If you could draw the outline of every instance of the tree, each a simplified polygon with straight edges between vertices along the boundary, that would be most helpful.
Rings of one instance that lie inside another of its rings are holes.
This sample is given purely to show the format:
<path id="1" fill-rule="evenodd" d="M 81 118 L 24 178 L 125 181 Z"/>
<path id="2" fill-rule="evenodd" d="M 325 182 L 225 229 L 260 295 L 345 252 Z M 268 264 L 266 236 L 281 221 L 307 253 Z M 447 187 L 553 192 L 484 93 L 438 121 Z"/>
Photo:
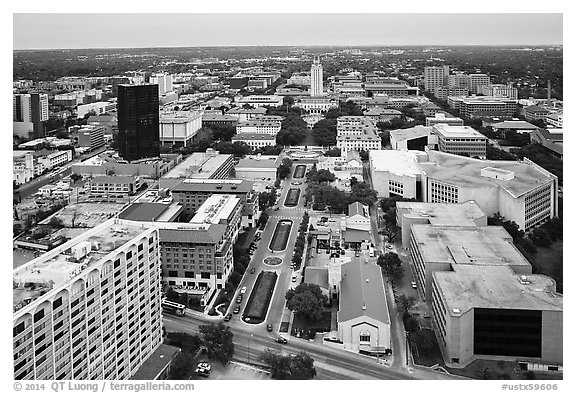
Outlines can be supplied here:
<path id="1" fill-rule="evenodd" d="M 416 303 L 416 298 L 413 296 L 407 296 L 403 294 L 399 296 L 398 296 L 396 301 L 398 313 L 401 317 L 404 320 L 409 317 L 409 312 L 411 309 Z"/>
<path id="2" fill-rule="evenodd" d="M 258 224 L 261 229 L 263 229 L 265 226 L 267 222 L 269 217 L 268 213 L 264 212 L 262 212 L 258 220 Z"/>
<path id="3" fill-rule="evenodd" d="M 83 178 L 82 175 L 76 173 L 72 173 L 70 176 L 71 180 L 75 183 Z"/>
<path id="4" fill-rule="evenodd" d="M 234 126 L 225 124 L 222 125 L 216 124 L 209 126 L 212 130 L 212 136 L 215 140 L 226 141 L 231 141 L 231 138 L 236 134 L 236 130 Z"/>
<path id="5" fill-rule="evenodd" d="M 538 227 L 534 229 L 533 229 L 531 233 L 528 235 L 529 238 L 535 245 L 543 247 L 547 247 L 552 243 L 552 239 L 546 230 L 542 228 Z"/>
<path id="6" fill-rule="evenodd" d="M 174 359 L 171 364 L 167 380 L 183 380 L 188 379 L 191 372 L 194 368 L 194 355 L 190 353 L 186 352 L 180 352 Z"/>
<path id="7" fill-rule="evenodd" d="M 432 336 L 430 331 L 425 331 L 424 329 L 420 329 L 410 334 L 410 338 L 413 343 L 417 345 L 419 353 L 423 355 L 427 355 L 433 350 L 435 342 Z"/>
<path id="8" fill-rule="evenodd" d="M 199 326 L 199 330 L 202 336 L 203 345 L 209 358 L 220 361 L 225 366 L 231 359 L 234 353 L 233 334 L 229 326 L 220 322 L 217 324 L 203 325 Z"/>
<path id="9" fill-rule="evenodd" d="M 277 178 L 281 179 L 285 179 L 289 176 L 292 166 L 292 160 L 286 157 L 282 161 L 281 165 L 277 168 Z"/>
<path id="10" fill-rule="evenodd" d="M 385 274 L 387 276 L 394 282 L 401 279 L 404 273 L 404 269 L 402 265 L 402 262 L 396 253 L 384 253 L 386 254 L 378 256 L 377 264 L 381 267 Z"/>
<path id="11" fill-rule="evenodd" d="M 302 283 L 294 289 L 289 289 L 286 293 L 285 297 L 287 301 L 286 305 L 289 310 L 293 311 L 308 320 L 313 321 L 320 319 L 324 304 L 328 303 L 328 298 L 322 292 L 319 286 L 315 284 Z"/>
<path id="12" fill-rule="evenodd" d="M 341 149 L 337 148 L 332 148 L 332 149 L 325 152 L 324 155 L 324 156 L 329 157 L 340 157 L 341 155 Z"/>
<path id="13" fill-rule="evenodd" d="M 492 217 L 488 217 L 487 221 L 488 225 L 498 226 L 502 226 L 512 237 L 514 241 L 516 241 L 524 237 L 525 234 L 524 231 L 520 230 L 518 224 L 515 222 L 510 220 L 506 220 L 504 217 L 497 213 L 495 213 Z"/>
<path id="14" fill-rule="evenodd" d="M 306 352 L 300 352 L 296 355 L 283 356 L 268 349 L 260 356 L 260 360 L 270 365 L 271 378 L 279 380 L 284 380 L 288 379 L 293 380 L 308 380 L 313 379 L 316 375 L 316 370 L 314 366 L 314 361 Z"/>
<path id="15" fill-rule="evenodd" d="M 235 271 L 233 271 L 230 275 L 228 279 L 228 282 L 232 284 L 232 285 L 236 287 L 240 282 L 242 278 L 242 275 Z"/>
<path id="16" fill-rule="evenodd" d="M 195 354 L 200 348 L 202 344 L 202 339 L 197 335 L 192 335 L 182 332 L 169 332 L 166 336 L 167 344 L 181 348 L 182 352 L 191 354 Z"/>
<path id="17" fill-rule="evenodd" d="M 367 182 L 361 181 L 363 182 L 355 182 L 353 185 L 351 182 L 351 192 L 349 200 L 349 203 L 359 202 L 365 205 L 372 206 L 377 200 L 377 191 L 371 188 Z"/>
<path id="18" fill-rule="evenodd" d="M 324 169 L 316 170 L 315 166 L 306 174 L 307 181 L 312 182 L 322 183 L 324 182 L 328 183 L 333 182 L 336 178 L 334 174 L 328 170 Z"/>
<path id="19" fill-rule="evenodd" d="M 53 228 L 63 228 L 64 226 L 62 219 L 61 219 L 57 217 L 52 217 L 49 221 L 48 225 Z"/>

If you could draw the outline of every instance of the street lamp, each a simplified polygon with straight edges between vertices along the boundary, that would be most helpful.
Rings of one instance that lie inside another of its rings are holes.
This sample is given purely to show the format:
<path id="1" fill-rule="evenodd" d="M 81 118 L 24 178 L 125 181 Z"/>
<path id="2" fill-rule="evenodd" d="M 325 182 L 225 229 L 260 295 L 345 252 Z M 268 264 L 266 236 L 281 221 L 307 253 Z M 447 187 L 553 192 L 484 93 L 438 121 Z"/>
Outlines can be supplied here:
<path id="1" fill-rule="evenodd" d="M 251 338 L 253 337 L 253 333 L 251 333 L 249 337 L 248 346 L 248 362 L 250 365 L 251 361 L 250 357 L 251 355 L 250 350 L 250 346 Z"/>

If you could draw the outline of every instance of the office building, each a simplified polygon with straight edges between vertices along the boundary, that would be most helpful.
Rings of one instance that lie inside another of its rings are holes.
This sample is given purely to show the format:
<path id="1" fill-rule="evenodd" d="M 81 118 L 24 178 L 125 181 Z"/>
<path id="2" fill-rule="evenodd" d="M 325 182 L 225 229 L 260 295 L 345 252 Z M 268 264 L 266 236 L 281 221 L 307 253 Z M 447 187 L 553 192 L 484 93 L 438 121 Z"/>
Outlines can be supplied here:
<path id="1" fill-rule="evenodd" d="M 410 226 L 418 224 L 428 224 L 434 226 L 450 226 L 473 227 L 487 226 L 487 216 L 473 200 L 467 202 L 458 204 L 436 203 L 412 202 L 396 202 L 396 209 L 397 225 L 401 230 L 402 245 L 405 249 L 409 249 L 410 239 Z"/>
<path id="2" fill-rule="evenodd" d="M 150 84 L 145 84 L 141 85 L 118 85 L 118 150 L 120 157 L 127 161 L 132 161 L 159 156 L 159 112 L 158 85 Z"/>
<path id="3" fill-rule="evenodd" d="M 243 106 L 247 104 L 255 108 L 260 108 L 264 106 L 278 107 L 283 105 L 283 97 L 274 95 L 251 95 L 247 96 L 244 96 L 237 99 L 236 102 L 239 106 Z"/>
<path id="4" fill-rule="evenodd" d="M 374 124 L 369 118 L 362 116 L 342 116 L 337 119 L 337 147 L 341 149 L 341 156 L 346 156 L 347 152 L 351 150 L 359 151 L 366 150 L 377 150 L 381 149 L 381 138 L 377 133 L 377 129 Z"/>
<path id="5" fill-rule="evenodd" d="M 262 116 L 266 115 L 266 108 L 260 107 L 252 108 L 254 109 L 248 108 L 241 108 L 235 107 L 237 108 L 232 108 L 226 112 L 226 115 L 236 117 L 238 121 L 243 122 L 248 121 L 256 117 Z"/>
<path id="6" fill-rule="evenodd" d="M 258 202 L 258 194 L 253 189 L 253 181 L 234 179 L 185 179 L 171 189 L 173 200 L 181 204 L 189 215 L 195 214 L 198 208 L 213 194 L 231 194 L 237 196 L 241 200 L 243 208 L 242 215 L 242 227 L 249 227 L 255 226 L 260 214 Z"/>
<path id="7" fill-rule="evenodd" d="M 386 95 L 390 97 L 397 97 L 418 96 L 419 92 L 418 87 L 411 86 L 404 81 L 396 79 L 389 78 L 384 80 L 376 82 L 366 82 L 362 88 L 370 95 Z"/>
<path id="8" fill-rule="evenodd" d="M 205 111 L 202 117 L 202 125 L 208 127 L 211 125 L 229 125 L 235 128 L 239 120 L 238 116 L 235 116 L 227 114 L 223 115 L 221 114 L 210 114 Z"/>
<path id="9" fill-rule="evenodd" d="M 468 96 L 469 92 L 468 88 L 458 87 L 437 87 L 434 91 L 434 96 L 438 99 L 446 101 L 449 96 Z"/>
<path id="10" fill-rule="evenodd" d="M 500 96 L 508 98 L 518 100 L 518 89 L 510 85 L 496 84 L 488 84 L 486 85 L 482 85 L 478 86 L 477 94 L 480 94 L 486 96 Z"/>
<path id="11" fill-rule="evenodd" d="M 332 99 L 328 97 L 321 97 L 303 97 L 295 102 L 294 106 L 304 109 L 308 114 L 313 114 L 320 115 L 326 113 L 329 109 L 334 108 L 338 108 L 338 101 Z"/>
<path id="12" fill-rule="evenodd" d="M 443 152 L 464 155 L 473 157 L 486 158 L 486 153 L 487 137 L 469 126 L 454 126 L 442 123 L 435 125 L 432 127 L 433 131 L 438 137 L 438 150 Z"/>
<path id="13" fill-rule="evenodd" d="M 158 95 L 163 95 L 169 92 L 173 92 L 172 76 L 168 74 L 164 73 L 157 73 L 152 75 L 150 78 L 150 82 L 149 83 L 158 85 Z"/>
<path id="14" fill-rule="evenodd" d="M 32 153 L 36 161 L 36 163 L 42 165 L 44 169 L 49 170 L 67 163 L 72 160 L 72 150 L 51 150 L 43 149 Z"/>
<path id="15" fill-rule="evenodd" d="M 489 266 L 507 266 L 512 268 L 516 274 L 532 274 L 532 266 L 514 245 L 511 237 L 503 227 L 491 226 L 448 226 L 415 224 L 410 226 L 410 254 L 419 291 L 425 294 L 426 301 L 431 302 L 432 286 L 432 272 L 455 270 L 455 265 Z"/>
<path id="16" fill-rule="evenodd" d="M 542 120 L 546 121 L 547 117 L 548 116 L 550 112 L 549 110 L 537 105 L 530 105 L 532 106 L 525 107 L 524 110 L 526 119 L 531 121 L 538 120 Z"/>
<path id="17" fill-rule="evenodd" d="M 92 123 L 91 125 L 86 125 L 81 127 L 78 131 L 78 147 L 87 147 L 91 151 L 101 148 L 105 145 L 104 135 L 105 127 L 96 123 Z"/>
<path id="18" fill-rule="evenodd" d="M 276 136 L 280 130 L 282 125 L 281 121 L 275 120 L 270 120 L 263 117 L 257 117 L 247 121 L 243 122 L 239 122 L 236 127 L 237 134 L 242 134 L 246 133 L 253 134 L 267 134 L 272 136 Z"/>
<path id="19" fill-rule="evenodd" d="M 436 149 L 438 144 L 438 136 L 433 131 L 433 127 L 419 125 L 414 127 L 403 129 L 394 130 L 390 131 L 390 145 L 393 150 L 416 150 L 423 151 L 427 148 L 432 149 Z"/>
<path id="20" fill-rule="evenodd" d="M 210 147 L 205 153 L 200 152 L 194 153 L 174 167 L 159 180 L 159 188 L 171 188 L 185 179 L 193 178 L 196 179 L 227 179 L 234 165 L 233 154 L 221 154 Z"/>
<path id="21" fill-rule="evenodd" d="M 140 181 L 139 177 L 133 176 L 123 176 L 109 175 L 107 176 L 98 176 L 90 180 L 90 192 L 89 196 L 90 200 L 108 202 L 113 202 L 122 203 L 129 202 L 131 196 L 135 194 L 140 185 Z"/>
<path id="22" fill-rule="evenodd" d="M 158 230 L 142 224 L 135 225 L 127 221 L 111 219 L 13 270 L 13 334 L 14 380 L 117 380 L 130 378 L 162 343 L 161 285 L 160 280 L 159 237 Z"/>
<path id="23" fill-rule="evenodd" d="M 424 86 L 425 90 L 434 93 L 437 87 L 441 87 L 446 85 L 449 72 L 449 66 L 430 66 L 424 68 Z"/>
<path id="24" fill-rule="evenodd" d="M 449 96 L 447 99 L 450 108 L 458 110 L 463 117 L 467 119 L 471 119 L 476 117 L 493 116 L 503 115 L 508 116 L 515 116 L 517 108 L 516 100 L 502 97 L 495 97 L 473 96 L 469 97 L 459 96 Z"/>
<path id="25" fill-rule="evenodd" d="M 546 124 L 550 125 L 556 128 L 563 128 L 563 113 L 564 112 L 560 111 L 554 113 L 552 112 L 547 115 L 546 120 Z"/>
<path id="26" fill-rule="evenodd" d="M 310 89 L 310 96 L 314 97 L 323 96 L 323 70 L 322 66 L 320 62 L 320 58 L 313 58 L 313 62 L 311 66 Z"/>
<path id="27" fill-rule="evenodd" d="M 31 151 L 13 150 L 13 180 L 16 185 L 21 185 L 26 183 L 36 176 L 35 169 L 33 152 Z"/>
<path id="28" fill-rule="evenodd" d="M 198 131 L 202 126 L 202 112 L 180 111 L 175 112 L 162 112 L 159 117 L 160 133 L 160 143 L 163 147 L 165 145 L 179 147 L 188 147 L 194 142 Z"/>
<path id="29" fill-rule="evenodd" d="M 536 143 L 541 145 L 545 147 L 549 153 L 549 154 L 558 158 L 563 159 L 563 129 L 538 129 L 533 131 L 530 135 L 530 139 L 532 143 Z"/>
<path id="30" fill-rule="evenodd" d="M 369 154 L 370 171 L 374 189 L 378 192 L 378 196 L 382 198 L 387 198 L 394 195 L 406 198 L 411 198 L 420 199 L 423 193 L 422 186 L 423 174 L 418 164 L 418 160 L 422 160 L 426 159 L 426 153 L 418 151 L 388 150 L 371 150 Z"/>
<path id="31" fill-rule="evenodd" d="M 452 126 L 463 126 L 464 124 L 463 120 L 458 117 L 453 116 L 447 112 L 439 112 L 430 117 L 426 117 L 426 126 L 432 126 L 435 124 L 443 123 Z"/>
<path id="32" fill-rule="evenodd" d="M 420 186 L 423 191 L 423 198 L 418 200 L 435 203 L 461 203 L 473 200 L 489 216 L 499 213 L 507 219 L 516 222 L 521 230 L 528 230 L 558 215 L 558 181 L 557 177 L 526 158 L 522 161 L 494 161 L 471 158 L 429 150 L 427 162 L 418 162 L 418 167 L 424 175 L 423 182 Z"/>
<path id="33" fill-rule="evenodd" d="M 256 133 L 242 132 L 232 137 L 231 141 L 244 143 L 251 147 L 251 148 L 256 149 L 267 146 L 276 146 L 276 135 L 265 133 Z"/>
<path id="34" fill-rule="evenodd" d="M 48 95 L 39 93 L 32 93 L 28 94 L 13 94 L 13 134 L 30 139 L 39 138 L 45 136 L 44 127 L 44 122 L 49 119 L 48 102 Z"/>
<path id="35" fill-rule="evenodd" d="M 214 194 L 209 197 L 198 209 L 195 214 L 189 222 L 192 224 L 222 224 L 226 225 L 226 230 L 225 235 L 232 243 L 236 243 L 242 220 L 242 204 L 240 200 L 237 196 L 224 194 Z"/>
<path id="36" fill-rule="evenodd" d="M 539 129 L 539 127 L 525 121 L 515 120 L 506 120 L 504 121 L 498 121 L 494 123 L 487 125 L 487 128 L 490 128 L 494 131 L 499 133 L 501 137 L 505 137 L 507 132 L 512 131 L 522 134 L 526 133 L 530 133 Z"/>
<path id="37" fill-rule="evenodd" d="M 479 94 L 479 88 L 482 86 L 490 85 L 491 81 L 489 76 L 485 74 L 469 74 L 468 77 L 468 87 L 469 91 L 473 94 Z"/>
<path id="38" fill-rule="evenodd" d="M 84 118 L 87 114 L 94 115 L 100 115 L 112 111 L 116 109 L 116 103 L 110 102 L 96 102 L 83 105 L 79 105 L 76 109 L 78 118 Z"/>
<path id="39" fill-rule="evenodd" d="M 446 364 L 452 367 L 463 367 L 478 359 L 501 360 L 512 360 L 518 362 L 521 368 L 538 371 L 562 371 L 563 355 L 563 295 L 556 292 L 556 282 L 547 276 L 536 274 L 519 274 L 508 266 L 458 266 L 452 271 L 432 272 L 432 307 L 436 336 Z"/>
<path id="40" fill-rule="evenodd" d="M 260 154 L 256 155 L 249 155 L 242 159 L 240 159 L 234 168 L 236 178 L 254 181 L 264 181 L 261 179 L 270 179 L 270 181 L 276 179 L 277 169 L 281 163 L 278 156 L 263 156 Z"/>

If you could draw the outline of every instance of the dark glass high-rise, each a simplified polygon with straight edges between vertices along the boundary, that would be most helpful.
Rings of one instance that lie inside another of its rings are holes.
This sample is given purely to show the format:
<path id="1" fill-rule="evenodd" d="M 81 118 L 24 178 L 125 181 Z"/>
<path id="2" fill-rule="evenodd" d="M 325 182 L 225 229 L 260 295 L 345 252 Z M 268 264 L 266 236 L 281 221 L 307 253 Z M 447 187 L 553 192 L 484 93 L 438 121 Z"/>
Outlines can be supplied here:
<path id="1" fill-rule="evenodd" d="M 159 128 L 159 105 L 158 84 L 144 84 L 142 85 L 118 85 L 118 99 L 117 103 L 118 115 L 118 150 L 120 157 L 128 161 L 133 161 L 148 158 L 158 157 L 160 153 Z"/>

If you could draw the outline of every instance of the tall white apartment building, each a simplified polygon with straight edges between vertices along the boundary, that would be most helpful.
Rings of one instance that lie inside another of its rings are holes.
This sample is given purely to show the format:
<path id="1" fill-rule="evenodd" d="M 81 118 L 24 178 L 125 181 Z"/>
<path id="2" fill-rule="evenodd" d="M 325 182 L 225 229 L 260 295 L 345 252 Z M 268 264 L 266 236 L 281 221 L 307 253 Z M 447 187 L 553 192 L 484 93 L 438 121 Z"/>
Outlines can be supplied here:
<path id="1" fill-rule="evenodd" d="M 311 79 L 310 96 L 315 97 L 323 95 L 323 70 L 322 66 L 320 62 L 320 57 L 314 59 L 311 68 Z"/>
<path id="2" fill-rule="evenodd" d="M 155 73 L 150 78 L 150 84 L 158 84 L 159 95 L 162 95 L 173 90 L 172 81 L 172 76 L 168 74 L 164 73 Z"/>
<path id="3" fill-rule="evenodd" d="M 13 337 L 14 379 L 58 380 L 129 379 L 162 343 L 161 286 L 158 230 L 142 223 L 135 224 L 128 221 L 111 219 L 18 268 L 13 271 Z"/>
<path id="4" fill-rule="evenodd" d="M 489 76 L 485 74 L 470 74 L 469 76 L 468 74 L 469 84 L 469 91 L 473 93 L 473 94 L 477 94 L 479 93 L 478 88 L 485 85 L 490 85 L 491 81 Z"/>
<path id="5" fill-rule="evenodd" d="M 443 67 L 436 66 L 424 67 L 424 82 L 425 90 L 431 92 L 435 92 L 436 88 L 446 85 L 449 72 L 449 66 L 441 66 Z"/>
<path id="6" fill-rule="evenodd" d="M 43 123 L 49 119 L 48 104 L 48 94 L 32 93 L 30 94 L 13 94 L 13 122 L 14 134 L 27 138 L 31 137 L 36 138 L 44 136 L 43 127 Z"/>

